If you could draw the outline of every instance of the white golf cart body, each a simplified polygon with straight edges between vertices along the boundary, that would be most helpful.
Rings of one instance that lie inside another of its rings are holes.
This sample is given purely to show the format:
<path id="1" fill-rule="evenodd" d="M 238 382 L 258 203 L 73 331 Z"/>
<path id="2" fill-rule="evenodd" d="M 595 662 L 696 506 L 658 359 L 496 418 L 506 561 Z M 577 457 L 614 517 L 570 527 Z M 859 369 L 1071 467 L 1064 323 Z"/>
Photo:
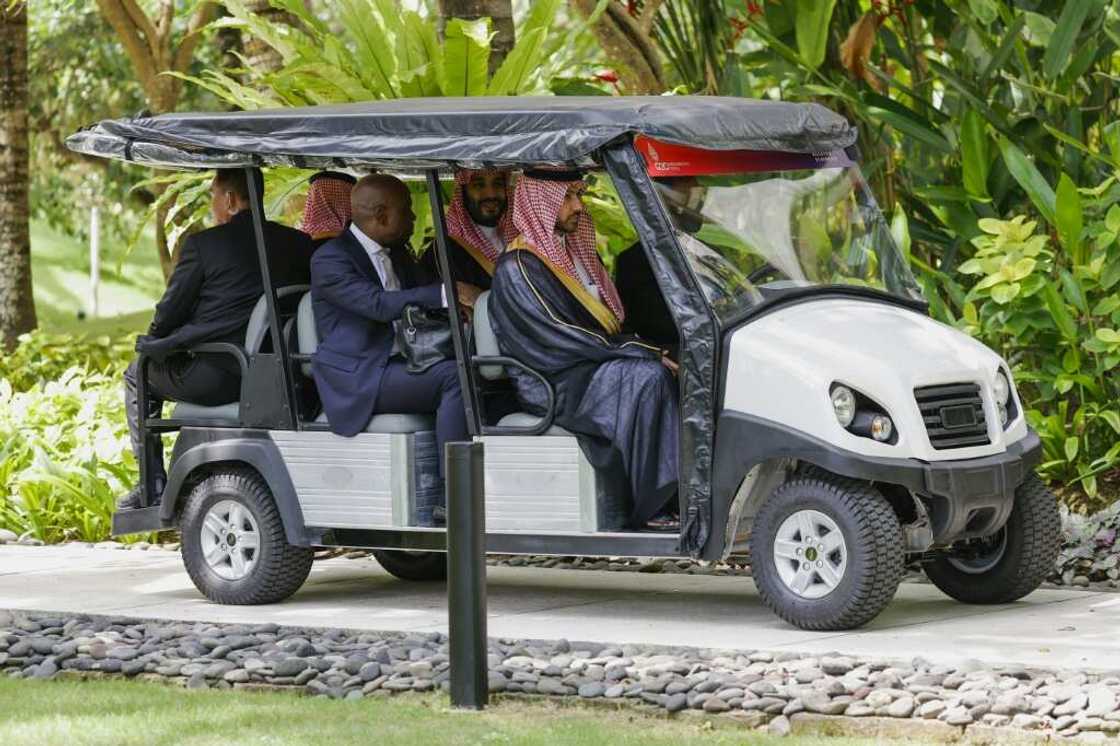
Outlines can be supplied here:
<path id="1" fill-rule="evenodd" d="M 71 136 L 68 146 L 81 152 L 161 167 L 214 168 L 268 166 L 381 168 L 428 177 L 437 249 L 449 299 L 453 297 L 438 177 L 457 167 L 523 167 L 545 163 L 606 170 L 621 197 L 681 333 L 681 534 L 626 530 L 615 478 L 592 469 L 573 434 L 551 424 L 551 413 L 517 413 L 489 423 L 480 410 L 481 388 L 520 362 L 503 357 L 488 325 L 486 296 L 475 309 L 473 351 L 461 327 L 453 328 L 469 426 L 485 444 L 485 514 L 488 551 L 502 553 L 683 556 L 714 560 L 745 550 L 754 519 L 778 487 L 812 472 L 857 481 L 895 523 L 891 563 L 929 551 L 1000 532 L 1040 450 L 1013 389 L 1003 411 L 994 387 L 1010 370 L 999 356 L 968 337 L 929 318 L 907 268 L 884 230 L 864 237 L 872 268 L 892 263 L 896 287 L 810 280 L 781 244 L 763 257 L 785 280 L 755 287 L 736 280 L 750 299 L 732 313 L 719 313 L 687 238 L 675 228 L 652 177 L 680 174 L 682 159 L 818 158 L 822 169 L 833 161 L 846 163 L 835 182 L 862 188 L 858 210 L 877 227 L 883 221 L 853 163 L 855 131 L 844 120 L 820 106 L 709 97 L 422 99 L 272 111 L 181 114 L 105 122 Z M 114 534 L 183 527 L 192 494 L 225 469 L 252 476 L 279 514 L 288 547 L 349 546 L 420 553 L 445 550 L 445 529 L 433 525 L 435 450 L 431 416 L 375 415 L 364 433 L 347 438 L 331 434 L 321 417 L 299 411 L 299 389 L 307 385 L 317 340 L 307 288 L 281 288 L 262 296 L 242 349 L 230 350 L 243 364 L 242 401 L 222 408 L 178 404 L 170 418 L 146 420 L 146 438 L 178 431 L 162 502 L 151 497 L 150 468 L 142 463 L 146 507 L 114 514 Z M 831 397 L 839 385 L 892 420 L 892 436 L 882 442 L 842 424 Z M 805 626 L 852 626 L 866 621 L 872 614 L 805 622 Z M 191 575 L 210 598 L 277 600 L 299 587 L 274 595 L 221 596 Z M 939 421 L 945 404 L 974 413 L 962 424 Z M 256 194 L 252 206 L 262 258 L 261 208 Z M 818 584 L 801 601 L 828 594 L 836 584 Z M 860 550 L 849 545 L 837 554 L 840 569 Z M 838 532 L 842 522 L 825 517 L 821 536 Z M 203 536 L 228 553 L 221 531 Z M 251 573 L 255 554 L 236 560 Z"/>

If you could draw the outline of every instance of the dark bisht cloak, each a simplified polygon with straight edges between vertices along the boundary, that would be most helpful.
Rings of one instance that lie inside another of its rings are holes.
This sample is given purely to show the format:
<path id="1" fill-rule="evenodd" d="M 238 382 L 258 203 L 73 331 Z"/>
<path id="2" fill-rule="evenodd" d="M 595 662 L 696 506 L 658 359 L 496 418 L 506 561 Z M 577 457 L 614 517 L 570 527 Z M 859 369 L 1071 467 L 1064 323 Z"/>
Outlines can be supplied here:
<path id="1" fill-rule="evenodd" d="M 461 244 L 451 236 L 447 244 L 449 261 L 454 280 L 474 285 L 484 291 L 491 288 L 495 264 L 478 250 L 465 244 Z M 438 269 L 438 262 L 433 245 L 429 245 L 422 258 L 422 262 L 427 269 L 437 276 L 441 275 Z"/>
<path id="2" fill-rule="evenodd" d="M 676 380 L 660 361 L 660 350 L 632 336 L 620 335 L 618 319 L 574 280 L 552 265 L 519 238 L 513 242 L 497 263 L 488 308 L 501 351 L 542 374 L 555 387 L 556 424 L 580 436 L 581 448 L 596 468 L 621 468 L 626 472 L 632 500 L 631 524 L 641 526 L 660 510 L 677 489 L 679 415 Z M 510 368 L 520 402 L 529 411 L 542 414 L 547 397 L 542 386 L 530 376 Z"/>

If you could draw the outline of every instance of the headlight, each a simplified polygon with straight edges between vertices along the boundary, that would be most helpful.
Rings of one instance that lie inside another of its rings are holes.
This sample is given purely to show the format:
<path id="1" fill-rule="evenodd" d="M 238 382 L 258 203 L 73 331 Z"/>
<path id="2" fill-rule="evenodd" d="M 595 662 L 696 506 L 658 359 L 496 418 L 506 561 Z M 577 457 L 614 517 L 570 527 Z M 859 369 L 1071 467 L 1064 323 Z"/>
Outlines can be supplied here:
<path id="1" fill-rule="evenodd" d="M 855 416 L 856 408 L 856 401 L 855 396 L 850 389 L 842 385 L 837 385 L 832 388 L 831 398 L 835 414 L 841 426 L 847 428 L 852 422 Z"/>
<path id="2" fill-rule="evenodd" d="M 876 415 L 871 419 L 870 430 L 871 437 L 875 440 L 881 442 L 885 442 L 890 440 L 893 432 L 893 425 L 889 417 L 885 415 Z"/>
<path id="3" fill-rule="evenodd" d="M 998 405 L 1006 407 L 1009 401 L 1010 395 L 1010 383 L 1006 375 L 1003 370 L 999 370 L 993 382 L 993 391 Z"/>

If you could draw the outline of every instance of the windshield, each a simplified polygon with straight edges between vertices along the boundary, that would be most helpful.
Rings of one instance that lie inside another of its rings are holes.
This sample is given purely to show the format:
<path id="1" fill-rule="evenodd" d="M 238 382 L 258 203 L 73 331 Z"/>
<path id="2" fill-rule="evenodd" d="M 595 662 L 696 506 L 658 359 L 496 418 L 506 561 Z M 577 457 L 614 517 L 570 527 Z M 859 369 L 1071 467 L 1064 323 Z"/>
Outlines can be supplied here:
<path id="1" fill-rule="evenodd" d="M 678 239 L 713 308 L 721 318 L 734 317 L 793 290 L 838 285 L 870 287 L 909 300 L 921 299 L 920 290 L 856 166 L 844 166 L 806 170 L 702 176 L 683 176 L 655 179 L 658 190 L 678 232 Z"/>

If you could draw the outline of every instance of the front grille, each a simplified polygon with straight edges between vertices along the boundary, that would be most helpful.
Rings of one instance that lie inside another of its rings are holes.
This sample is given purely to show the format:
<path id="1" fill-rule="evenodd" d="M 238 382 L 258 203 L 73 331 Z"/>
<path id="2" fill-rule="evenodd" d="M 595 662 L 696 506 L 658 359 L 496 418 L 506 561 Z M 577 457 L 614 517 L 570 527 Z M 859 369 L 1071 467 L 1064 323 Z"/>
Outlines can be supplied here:
<path id="1" fill-rule="evenodd" d="M 915 395 L 932 447 L 939 450 L 990 444 L 979 385 L 970 382 L 923 387 L 915 389 Z"/>

